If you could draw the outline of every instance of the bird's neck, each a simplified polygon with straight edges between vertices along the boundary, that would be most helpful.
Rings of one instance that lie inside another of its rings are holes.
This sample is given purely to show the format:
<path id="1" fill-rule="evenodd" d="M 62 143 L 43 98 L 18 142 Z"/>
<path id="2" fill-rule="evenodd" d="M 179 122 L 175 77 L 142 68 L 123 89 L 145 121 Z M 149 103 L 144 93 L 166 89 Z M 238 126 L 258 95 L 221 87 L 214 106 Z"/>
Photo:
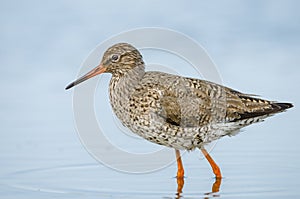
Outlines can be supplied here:
<path id="1" fill-rule="evenodd" d="M 110 82 L 109 89 L 110 100 L 113 110 L 119 119 L 122 120 L 121 116 L 125 114 L 124 112 L 130 111 L 129 110 L 129 100 L 136 87 L 139 83 L 143 77 L 145 73 L 145 68 L 144 64 L 142 64 L 130 70 L 125 73 L 114 73 Z"/>

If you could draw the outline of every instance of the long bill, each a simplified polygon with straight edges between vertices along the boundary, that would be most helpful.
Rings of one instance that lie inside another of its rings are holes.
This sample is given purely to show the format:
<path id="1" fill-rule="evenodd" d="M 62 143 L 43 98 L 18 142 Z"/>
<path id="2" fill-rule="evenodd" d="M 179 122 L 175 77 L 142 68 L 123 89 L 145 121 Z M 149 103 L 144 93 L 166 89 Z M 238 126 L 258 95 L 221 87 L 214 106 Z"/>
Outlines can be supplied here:
<path id="1" fill-rule="evenodd" d="M 89 72 L 73 82 L 68 85 L 65 89 L 67 90 L 87 80 L 88 79 L 93 77 L 97 75 L 105 72 L 106 70 L 105 66 L 104 68 L 100 63 L 99 65 Z"/>

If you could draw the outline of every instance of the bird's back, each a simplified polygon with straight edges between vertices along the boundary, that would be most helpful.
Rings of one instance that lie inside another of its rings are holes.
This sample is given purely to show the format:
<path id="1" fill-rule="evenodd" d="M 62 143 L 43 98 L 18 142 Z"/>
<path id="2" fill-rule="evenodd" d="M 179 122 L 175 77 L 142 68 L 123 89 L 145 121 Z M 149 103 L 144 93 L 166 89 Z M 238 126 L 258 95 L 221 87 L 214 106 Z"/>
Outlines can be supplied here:
<path id="1" fill-rule="evenodd" d="M 146 72 L 143 78 L 135 91 L 134 96 L 141 100 L 141 101 L 155 103 L 156 109 L 150 110 L 155 112 L 167 122 L 173 125 L 184 127 L 192 127 L 203 126 L 212 123 L 225 123 L 245 121 L 252 118 L 265 117 L 283 111 L 288 108 L 292 107 L 292 104 L 286 103 L 279 103 L 258 98 L 251 95 L 245 94 L 229 88 L 208 81 L 197 79 L 178 76 L 165 73 L 152 71 L 153 72 Z"/>

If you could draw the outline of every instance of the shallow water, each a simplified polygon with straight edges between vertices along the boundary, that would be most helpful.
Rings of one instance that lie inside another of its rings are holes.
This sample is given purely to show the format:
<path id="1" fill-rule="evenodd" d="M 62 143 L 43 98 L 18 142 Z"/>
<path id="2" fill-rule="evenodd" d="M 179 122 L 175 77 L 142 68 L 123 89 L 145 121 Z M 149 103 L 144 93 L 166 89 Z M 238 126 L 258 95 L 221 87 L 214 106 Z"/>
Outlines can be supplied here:
<path id="1" fill-rule="evenodd" d="M 3 161 L 0 181 L 1 197 L 6 198 L 54 198 L 171 198 L 209 198 L 213 197 L 236 198 L 256 198 L 261 197 L 270 198 L 294 197 L 299 196 L 297 179 L 299 179 L 299 156 L 293 145 L 283 148 L 278 146 L 278 142 L 285 141 L 279 139 L 280 135 L 271 133 L 270 131 L 262 132 L 268 128 L 262 123 L 249 128 L 240 135 L 233 137 L 225 137 L 218 142 L 211 154 L 221 167 L 224 177 L 221 181 L 216 181 L 208 164 L 198 152 L 184 153 L 183 159 L 186 175 L 182 192 L 178 194 L 178 185 L 175 177 L 176 169 L 175 163 L 168 167 L 156 172 L 145 174 L 127 174 L 110 169 L 93 160 L 78 142 L 74 144 L 65 141 L 68 137 L 62 138 L 56 142 L 51 142 L 51 146 L 33 146 L 29 145 L 14 149 L 14 156 L 8 155 L 0 157 Z M 52 139 L 45 136 L 38 141 L 42 143 Z M 31 147 L 35 148 L 30 155 L 26 151 Z M 46 154 L 42 155 L 44 148 L 48 148 Z M 282 114 L 275 119 L 279 120 Z M 272 126 L 271 121 L 267 123 Z"/>

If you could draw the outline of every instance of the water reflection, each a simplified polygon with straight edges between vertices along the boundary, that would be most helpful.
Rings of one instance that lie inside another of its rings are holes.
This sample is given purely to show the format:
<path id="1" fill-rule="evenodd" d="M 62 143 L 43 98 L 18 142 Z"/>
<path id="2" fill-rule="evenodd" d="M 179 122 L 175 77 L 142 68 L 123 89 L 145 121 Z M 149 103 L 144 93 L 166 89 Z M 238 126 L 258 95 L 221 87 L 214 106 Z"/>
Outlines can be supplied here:
<path id="1" fill-rule="evenodd" d="M 208 196 L 203 198 L 207 199 L 205 198 L 215 197 L 219 197 L 221 196 L 217 193 L 219 192 L 222 180 L 222 178 L 215 178 L 215 182 L 213 184 L 210 192 L 204 193 L 205 196 Z M 183 190 L 182 192 L 184 185 L 184 177 L 178 177 L 177 180 L 177 188 L 176 197 L 174 198 L 178 199 L 183 197 Z"/>

